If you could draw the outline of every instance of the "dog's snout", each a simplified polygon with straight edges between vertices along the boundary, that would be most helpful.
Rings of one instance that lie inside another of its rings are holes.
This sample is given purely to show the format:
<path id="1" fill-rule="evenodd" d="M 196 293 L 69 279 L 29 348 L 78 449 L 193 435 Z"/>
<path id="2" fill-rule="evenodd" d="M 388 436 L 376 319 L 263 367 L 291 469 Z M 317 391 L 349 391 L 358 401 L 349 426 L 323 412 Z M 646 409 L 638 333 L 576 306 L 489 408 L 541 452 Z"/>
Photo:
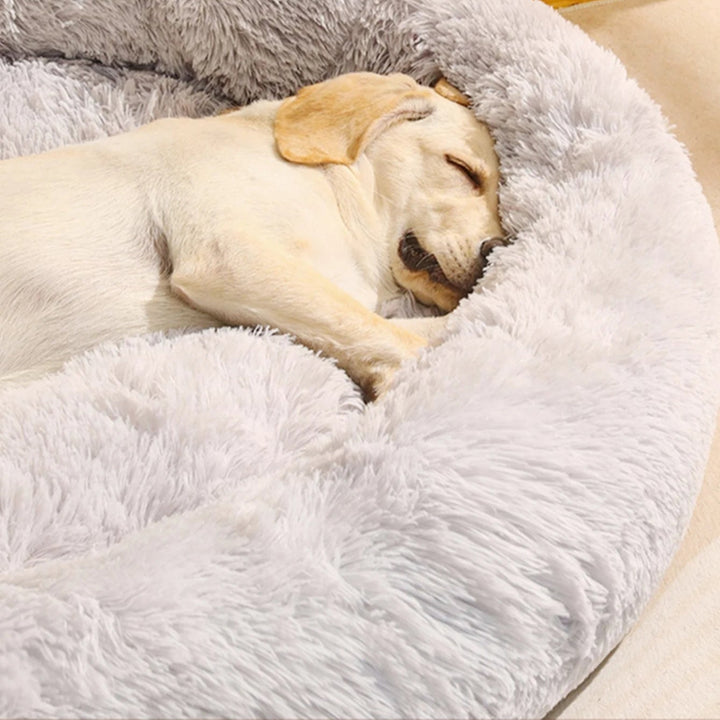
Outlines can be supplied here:
<path id="1" fill-rule="evenodd" d="M 503 236 L 495 236 L 483 241 L 480 246 L 478 258 L 478 277 L 482 277 L 489 260 L 489 256 L 496 247 L 509 245 L 513 241 L 511 237 Z"/>

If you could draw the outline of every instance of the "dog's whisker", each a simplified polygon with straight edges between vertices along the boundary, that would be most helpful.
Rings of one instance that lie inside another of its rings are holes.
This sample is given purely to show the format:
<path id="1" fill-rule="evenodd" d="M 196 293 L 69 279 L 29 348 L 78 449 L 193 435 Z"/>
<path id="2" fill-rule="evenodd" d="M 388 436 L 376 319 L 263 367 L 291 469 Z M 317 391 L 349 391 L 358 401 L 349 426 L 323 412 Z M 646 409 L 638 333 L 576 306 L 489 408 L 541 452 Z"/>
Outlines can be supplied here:
<path id="1" fill-rule="evenodd" d="M 426 254 L 426 256 L 422 259 L 418 265 L 418 269 L 423 270 L 429 270 L 434 268 L 439 265 L 437 260 L 434 255 Z"/>

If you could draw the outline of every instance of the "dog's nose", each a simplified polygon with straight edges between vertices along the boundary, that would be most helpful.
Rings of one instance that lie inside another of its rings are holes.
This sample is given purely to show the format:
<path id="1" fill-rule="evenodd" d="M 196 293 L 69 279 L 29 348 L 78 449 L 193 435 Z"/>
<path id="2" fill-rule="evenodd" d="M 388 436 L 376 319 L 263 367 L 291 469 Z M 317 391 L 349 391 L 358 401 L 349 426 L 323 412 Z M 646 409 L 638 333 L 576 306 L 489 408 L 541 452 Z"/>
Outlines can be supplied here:
<path id="1" fill-rule="evenodd" d="M 478 277 L 482 277 L 489 260 L 489 256 L 494 249 L 499 246 L 506 246 L 512 243 L 512 237 L 505 237 L 497 236 L 488 239 L 482 242 L 480 248 L 478 258 Z"/>

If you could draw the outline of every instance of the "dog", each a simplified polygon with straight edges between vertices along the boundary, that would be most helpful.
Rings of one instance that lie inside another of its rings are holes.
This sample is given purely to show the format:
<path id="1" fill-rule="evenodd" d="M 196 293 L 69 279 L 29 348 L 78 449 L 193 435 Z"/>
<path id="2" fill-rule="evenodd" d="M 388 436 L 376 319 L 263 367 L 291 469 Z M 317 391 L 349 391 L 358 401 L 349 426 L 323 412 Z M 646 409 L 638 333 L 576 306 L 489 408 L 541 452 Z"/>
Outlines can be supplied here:
<path id="1" fill-rule="evenodd" d="M 488 129 L 475 118 L 464 95 L 443 80 L 431 89 L 402 74 L 349 73 L 305 88 L 283 101 L 261 101 L 208 118 L 163 118 L 130 132 L 92 142 L 0 162 L 0 381 L 24 381 L 60 368 L 65 360 L 103 341 L 151 331 L 231 325 L 267 325 L 293 335 L 300 342 L 335 359 L 371 400 L 385 393 L 401 363 L 417 354 L 442 328 L 444 317 L 388 320 L 376 313 L 382 303 L 406 289 L 421 302 L 449 313 L 474 287 L 493 247 L 504 243 L 498 212 L 498 162 Z"/>

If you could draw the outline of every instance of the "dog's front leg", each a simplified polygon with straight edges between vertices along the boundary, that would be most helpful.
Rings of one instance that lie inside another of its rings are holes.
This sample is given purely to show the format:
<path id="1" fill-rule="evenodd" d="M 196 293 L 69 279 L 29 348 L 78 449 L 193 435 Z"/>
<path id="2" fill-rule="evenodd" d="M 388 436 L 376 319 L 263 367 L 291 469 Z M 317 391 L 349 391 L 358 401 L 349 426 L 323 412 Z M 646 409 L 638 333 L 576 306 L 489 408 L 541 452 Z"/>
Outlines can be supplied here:
<path id="1" fill-rule="evenodd" d="M 309 263 L 286 254 L 278 247 L 237 245 L 214 242 L 195 252 L 174 257 L 171 287 L 186 302 L 232 325 L 268 325 L 292 334 L 304 344 L 336 359 L 338 363 L 361 387 L 368 397 L 374 399 L 386 391 L 401 363 L 417 354 L 428 343 L 425 338 L 372 312 L 318 272 Z"/>
<path id="2" fill-rule="evenodd" d="M 408 318 L 392 318 L 391 322 L 411 332 L 424 338 L 429 345 L 436 345 L 443 339 L 446 329 L 448 315 Z"/>

